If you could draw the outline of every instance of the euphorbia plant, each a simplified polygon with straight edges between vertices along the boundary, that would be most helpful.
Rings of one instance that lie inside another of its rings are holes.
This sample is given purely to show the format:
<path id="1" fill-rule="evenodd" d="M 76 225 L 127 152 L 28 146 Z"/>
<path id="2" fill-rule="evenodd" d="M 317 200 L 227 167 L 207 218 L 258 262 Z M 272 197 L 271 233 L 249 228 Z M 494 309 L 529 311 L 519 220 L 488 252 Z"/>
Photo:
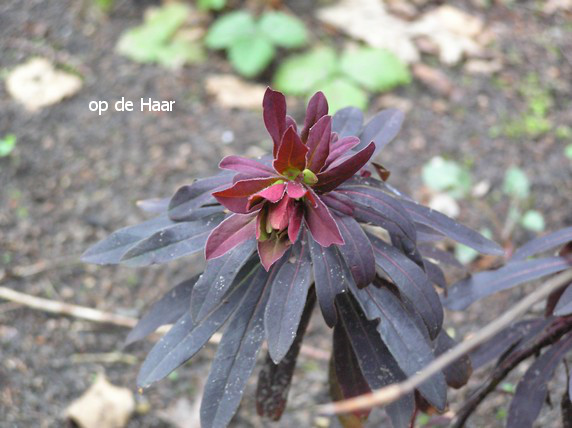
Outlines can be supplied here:
<path id="1" fill-rule="evenodd" d="M 257 393 L 258 414 L 278 420 L 282 414 L 300 345 L 316 301 L 327 325 L 333 329 L 333 350 L 330 371 L 332 399 L 347 398 L 397 381 L 418 371 L 455 342 L 442 330 L 443 310 L 434 284 L 445 287 L 444 276 L 438 264 L 451 259 L 429 243 L 449 237 L 484 253 L 501 254 L 502 249 L 486 238 L 439 213 L 418 204 L 386 183 L 388 171 L 376 163 L 370 163 L 382 180 L 371 177 L 369 160 L 397 135 L 403 118 L 396 110 L 382 111 L 362 127 L 362 112 L 353 108 L 342 109 L 331 118 L 325 96 L 319 92 L 310 99 L 301 130 L 286 112 L 285 96 L 268 88 L 263 101 L 263 120 L 274 144 L 272 156 L 254 160 L 231 155 L 220 162 L 221 173 L 180 188 L 167 204 L 150 205 L 162 213 L 154 219 L 118 231 L 86 252 L 83 260 L 103 264 L 120 262 L 137 266 L 161 263 L 204 250 L 207 262 L 203 273 L 176 286 L 151 308 L 127 338 L 129 343 L 141 339 L 161 325 L 174 323 L 173 327 L 151 350 L 139 372 L 138 385 L 145 388 L 189 360 L 222 325 L 226 326 L 205 387 L 201 412 L 202 427 L 225 427 L 234 415 L 262 344 L 267 343 L 268 354 L 260 372 Z M 436 375 L 412 393 L 386 409 L 395 427 L 408 426 L 418 407 L 446 408 L 446 384 L 458 387 L 465 383 L 471 369 L 466 360 L 459 360 L 454 367 Z M 350 424 L 368 415 L 359 413 L 344 420 Z"/>

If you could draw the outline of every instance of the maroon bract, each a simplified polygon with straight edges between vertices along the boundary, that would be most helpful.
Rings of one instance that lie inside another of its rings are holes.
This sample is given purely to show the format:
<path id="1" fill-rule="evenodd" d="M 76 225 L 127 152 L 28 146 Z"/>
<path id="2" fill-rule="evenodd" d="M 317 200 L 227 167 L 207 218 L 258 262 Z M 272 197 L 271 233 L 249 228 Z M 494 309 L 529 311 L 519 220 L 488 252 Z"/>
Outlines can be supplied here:
<path id="1" fill-rule="evenodd" d="M 380 164 L 371 165 L 383 180 L 374 179 L 368 161 L 397 135 L 404 116 L 394 109 L 380 112 L 363 126 L 361 111 L 348 107 L 329 117 L 327 100 L 320 91 L 310 99 L 301 130 L 287 112 L 285 97 L 268 88 L 263 101 L 263 120 L 273 143 L 272 157 L 255 160 L 231 155 L 220 162 L 221 173 L 180 188 L 170 200 L 145 204 L 161 214 L 147 222 L 117 231 L 85 252 L 83 260 L 99 264 L 122 263 L 137 266 L 161 263 L 204 251 L 207 263 L 202 274 L 181 283 L 159 300 L 130 332 L 128 343 L 140 340 L 163 324 L 174 324 L 171 330 L 154 346 L 143 363 L 137 381 L 142 388 L 160 380 L 195 355 L 222 325 L 226 325 L 205 386 L 201 408 L 201 427 L 226 427 L 235 413 L 263 342 L 267 343 L 268 352 L 257 388 L 257 412 L 276 420 L 282 413 L 303 337 L 316 302 L 327 325 L 334 329 L 331 380 L 332 399 L 344 399 L 398 381 L 416 373 L 455 343 L 442 329 L 443 309 L 435 286 L 446 287 L 434 250 L 427 253 L 427 244 L 447 237 L 485 253 L 502 254 L 502 248 L 476 232 L 435 211 L 419 205 L 386 183 L 390 173 Z M 459 386 L 465 382 L 471 367 L 461 361 L 386 408 L 394 426 L 408 426 L 417 409 L 430 405 L 440 411 L 446 407 L 446 385 Z"/>

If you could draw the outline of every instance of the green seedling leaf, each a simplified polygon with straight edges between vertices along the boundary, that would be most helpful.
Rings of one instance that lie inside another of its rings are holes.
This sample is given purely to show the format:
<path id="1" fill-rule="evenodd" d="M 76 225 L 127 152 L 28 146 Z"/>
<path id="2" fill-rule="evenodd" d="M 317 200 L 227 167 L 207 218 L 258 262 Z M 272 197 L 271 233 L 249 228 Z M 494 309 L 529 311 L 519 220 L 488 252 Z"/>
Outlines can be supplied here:
<path id="1" fill-rule="evenodd" d="M 334 113 L 344 107 L 353 106 L 363 110 L 367 109 L 368 101 L 367 94 L 350 80 L 343 76 L 339 76 L 317 85 L 314 90 L 320 90 L 324 93 L 328 100 L 330 112 Z"/>
<path id="2" fill-rule="evenodd" d="M 530 190 L 530 184 L 528 178 L 524 172 L 524 171 L 517 167 L 512 167 L 507 170 L 505 175 L 503 187 L 503 191 L 508 195 L 517 199 L 525 199 L 529 196 Z"/>
<path id="3" fill-rule="evenodd" d="M 454 161 L 442 159 L 444 158 L 437 156 L 424 165 L 422 172 L 423 182 L 431 189 L 438 192 L 446 192 L 454 198 L 461 198 L 465 196 L 470 192 L 472 183 L 470 172 Z"/>
<path id="4" fill-rule="evenodd" d="M 468 246 L 461 244 L 457 243 L 455 246 L 455 256 L 462 264 L 467 265 L 475 260 L 479 256 L 479 252 Z M 483 236 L 490 239 L 492 238 L 492 233 L 490 229 L 485 228 L 480 231 Z"/>
<path id="5" fill-rule="evenodd" d="M 242 75 L 249 78 L 257 75 L 265 69 L 271 62 L 275 54 L 274 46 L 267 39 L 260 37 L 253 33 L 252 35 L 244 36 L 234 42 L 230 47 L 228 51 L 229 60 L 235 69 Z"/>
<path id="6" fill-rule="evenodd" d="M 274 78 L 274 87 L 279 90 L 291 95 L 306 95 L 322 81 L 334 74 L 337 69 L 337 62 L 336 55 L 333 49 L 324 47 L 315 49 L 314 50 L 304 54 L 292 56 L 285 60 L 279 67 Z M 331 103 L 329 99 L 330 107 Z"/>
<path id="7" fill-rule="evenodd" d="M 205 58 L 204 51 L 199 44 L 175 39 L 170 43 L 162 47 L 162 49 L 158 51 L 156 61 L 162 65 L 174 68 L 184 65 L 186 63 L 194 63 L 202 61 Z"/>
<path id="8" fill-rule="evenodd" d="M 223 9 L 226 5 L 226 0 L 198 0 L 197 4 L 199 9 L 204 10 L 213 10 L 217 11 Z"/>
<path id="9" fill-rule="evenodd" d="M 535 232 L 542 232 L 545 228 L 545 222 L 544 218 L 541 213 L 535 210 L 528 210 L 522 217 L 520 222 L 523 227 L 528 230 Z"/>
<path id="10" fill-rule="evenodd" d="M 13 134 L 9 134 L 0 139 L 0 158 L 9 156 L 11 154 L 15 147 L 17 140 L 16 136 Z"/>
<path id="11" fill-rule="evenodd" d="M 566 157 L 569 157 L 567 158 L 572 159 L 572 144 L 570 144 L 566 146 L 564 152 Z"/>
<path id="12" fill-rule="evenodd" d="M 407 66 L 396 56 L 387 50 L 364 47 L 359 49 L 346 51 L 342 54 L 340 67 L 343 73 L 351 79 L 362 86 L 371 91 L 386 91 L 400 85 L 404 85 L 411 82 L 411 76 Z"/>
<path id="13" fill-rule="evenodd" d="M 263 14 L 258 24 L 260 32 L 277 46 L 288 48 L 297 48 L 306 44 L 308 38 L 306 29 L 303 22 L 293 16 L 280 12 L 268 12 Z"/>
<path id="14" fill-rule="evenodd" d="M 104 12 L 106 12 L 110 11 L 114 4 L 114 0 L 94 0 L 94 2 L 99 9 L 100 9 Z"/>
<path id="15" fill-rule="evenodd" d="M 215 21 L 209 30 L 205 39 L 205 43 L 208 48 L 215 49 L 222 49 L 231 47 L 237 40 L 256 32 L 256 26 L 253 18 L 251 14 L 245 11 L 237 11 L 226 14 Z"/>

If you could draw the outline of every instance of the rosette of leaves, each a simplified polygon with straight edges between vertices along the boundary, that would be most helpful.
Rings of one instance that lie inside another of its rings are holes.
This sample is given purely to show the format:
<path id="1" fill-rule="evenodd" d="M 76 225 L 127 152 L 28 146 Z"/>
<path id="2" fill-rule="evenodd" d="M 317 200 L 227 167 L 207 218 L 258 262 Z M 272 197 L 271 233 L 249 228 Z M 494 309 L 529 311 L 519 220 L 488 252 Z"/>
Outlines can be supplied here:
<path id="1" fill-rule="evenodd" d="M 514 323 L 470 353 L 473 368 L 477 369 L 495 360 L 496 364 L 488 380 L 471 395 L 457 414 L 454 426 L 461 427 L 474 411 L 521 362 L 533 357 L 536 359 L 524 373 L 517 385 L 507 414 L 507 427 L 532 427 L 548 397 L 548 383 L 552 378 L 558 365 L 572 352 L 572 277 L 564 285 L 549 295 L 545 302 L 544 316 L 528 318 Z M 535 239 L 518 248 L 507 263 L 499 269 L 477 273 L 456 283 L 450 289 L 444 304 L 450 309 L 461 310 L 490 295 L 561 272 L 572 269 L 572 226 Z M 563 426 L 569 426 L 572 416 L 571 390 L 567 390 L 561 400 Z M 567 385 L 572 389 L 572 379 L 567 371 L 568 378 Z M 541 255 L 559 247 L 555 254 Z"/>
<path id="2" fill-rule="evenodd" d="M 353 49 L 347 49 L 338 56 L 334 49 L 327 47 L 322 47 L 303 54 L 291 56 L 281 63 L 274 77 L 274 86 L 285 93 L 290 95 L 307 96 L 319 90 L 327 96 L 332 112 L 349 105 L 365 110 L 368 104 L 368 93 L 376 93 L 388 91 L 398 86 L 410 83 L 411 77 L 408 67 L 392 53 L 383 49 L 367 47 L 360 47 Z"/>
<path id="3" fill-rule="evenodd" d="M 175 323 L 171 330 L 154 346 L 141 367 L 137 383 L 144 388 L 161 379 L 193 357 L 216 331 L 226 326 L 205 387 L 201 411 L 202 427 L 227 426 L 236 410 L 263 343 L 269 348 L 259 375 L 257 394 L 258 413 L 276 420 L 282 415 L 303 336 L 316 302 L 327 325 L 333 329 L 333 349 L 330 376 L 333 400 L 344 399 L 403 379 L 420 370 L 455 342 L 442 330 L 443 310 L 435 285 L 445 287 L 444 276 L 438 264 L 440 253 L 435 249 L 428 255 L 417 244 L 449 237 L 485 253 L 502 254 L 502 249 L 495 243 L 439 213 L 418 204 L 386 183 L 388 172 L 380 165 L 367 162 L 398 134 L 404 115 L 394 109 L 380 112 L 363 127 L 362 112 L 350 106 L 330 117 L 326 98 L 320 91 L 310 99 L 302 128 L 287 114 L 284 94 L 268 89 L 263 100 L 263 121 L 274 143 L 272 155 L 255 160 L 236 156 L 225 157 L 220 164 L 222 172 L 180 188 L 167 204 L 148 203 L 148 207 L 161 212 L 159 216 L 141 224 L 118 230 L 83 254 L 84 261 L 102 264 L 117 263 L 138 266 L 160 263 L 203 251 L 207 262 L 203 274 L 180 283 L 155 304 L 128 336 L 128 343 L 141 339 L 163 324 Z M 386 409 L 396 427 L 407 426 L 417 407 L 446 408 L 446 384 L 458 387 L 466 382 L 471 367 L 462 359 L 452 368 L 438 374 L 418 388 L 418 394 L 407 395 Z M 371 177 L 370 167 L 379 173 L 381 180 Z"/>
<path id="4" fill-rule="evenodd" d="M 273 11 L 263 13 L 257 20 L 249 12 L 241 10 L 229 13 L 218 18 L 209 29 L 204 42 L 208 48 L 219 50 L 226 50 L 230 63 L 237 72 L 248 78 L 255 77 L 265 70 L 275 57 L 277 48 L 293 49 L 301 47 L 307 43 L 307 32 L 303 22 L 296 18 L 283 12 Z"/>

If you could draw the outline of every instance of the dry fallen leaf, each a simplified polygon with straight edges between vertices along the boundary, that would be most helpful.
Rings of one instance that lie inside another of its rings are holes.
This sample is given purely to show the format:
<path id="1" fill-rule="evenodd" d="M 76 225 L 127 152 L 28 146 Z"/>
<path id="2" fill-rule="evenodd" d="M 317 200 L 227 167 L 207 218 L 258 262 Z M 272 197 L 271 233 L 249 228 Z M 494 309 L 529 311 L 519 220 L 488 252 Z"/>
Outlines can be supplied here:
<path id="1" fill-rule="evenodd" d="M 51 63 L 45 59 L 41 58 L 34 58 L 25 63 L 18 66 L 9 74 L 6 80 L 6 85 L 8 93 L 16 100 L 22 104 L 30 111 L 35 111 L 39 109 L 59 102 L 65 98 L 72 96 L 79 91 L 82 85 L 82 81 L 78 76 L 55 69 Z"/>
<path id="2" fill-rule="evenodd" d="M 176 428 L 200 428 L 200 409 L 201 397 L 196 397 L 192 403 L 187 398 L 179 398 L 173 405 L 166 409 L 158 412 L 158 416 Z"/>
<path id="3" fill-rule="evenodd" d="M 99 375 L 93 385 L 79 398 L 73 402 L 67 409 L 64 416 L 81 428 L 121 428 L 126 425 L 135 408 L 135 401 L 132 393 L 130 389 L 115 386 L 110 383 L 104 375 Z"/>
<path id="4" fill-rule="evenodd" d="M 248 83 L 233 75 L 213 75 L 206 78 L 206 88 L 208 93 L 214 96 L 220 105 L 227 108 L 254 109 L 261 109 L 261 104 L 260 100 L 263 98 L 266 87 L 262 85 Z"/>
<path id="5" fill-rule="evenodd" d="M 419 61 L 419 52 L 412 40 L 409 30 L 410 23 L 389 14 L 383 2 L 376 0 L 342 0 L 338 4 L 318 10 L 317 15 L 320 20 L 339 29 L 354 38 L 362 41 L 374 47 L 387 49 L 395 54 L 404 61 L 410 63 Z"/>
<path id="6" fill-rule="evenodd" d="M 482 20 L 459 9 L 446 4 L 429 11 L 414 21 L 406 21 L 389 13 L 385 4 L 379 0 L 342 0 L 336 5 L 320 9 L 317 14 L 318 18 L 324 22 L 335 27 L 353 37 L 375 47 L 388 49 L 407 63 L 417 63 L 420 59 L 419 49 L 436 53 L 442 62 L 449 65 L 458 63 L 464 56 L 481 56 L 483 45 L 490 41 Z"/>

